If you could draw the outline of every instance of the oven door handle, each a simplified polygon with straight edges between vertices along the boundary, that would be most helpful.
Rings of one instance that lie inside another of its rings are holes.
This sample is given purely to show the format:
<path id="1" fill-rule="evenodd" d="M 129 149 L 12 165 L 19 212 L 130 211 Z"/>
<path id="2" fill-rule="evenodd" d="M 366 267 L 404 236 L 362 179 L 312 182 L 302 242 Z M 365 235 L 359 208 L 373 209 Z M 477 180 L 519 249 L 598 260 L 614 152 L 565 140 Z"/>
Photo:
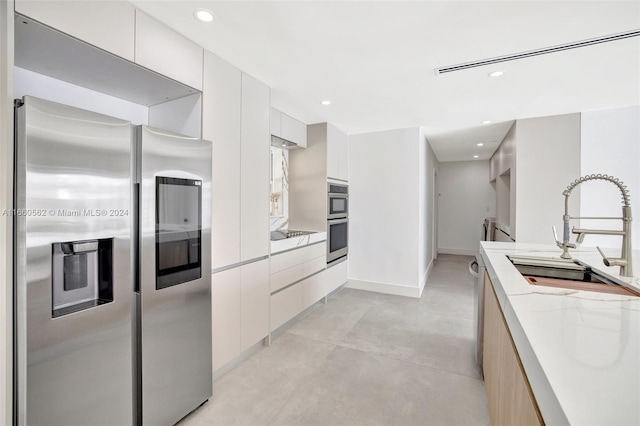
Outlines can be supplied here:
<path id="1" fill-rule="evenodd" d="M 348 218 L 344 218 L 342 219 L 329 219 L 328 222 L 329 225 L 334 225 L 343 223 L 347 223 L 348 222 Z"/>

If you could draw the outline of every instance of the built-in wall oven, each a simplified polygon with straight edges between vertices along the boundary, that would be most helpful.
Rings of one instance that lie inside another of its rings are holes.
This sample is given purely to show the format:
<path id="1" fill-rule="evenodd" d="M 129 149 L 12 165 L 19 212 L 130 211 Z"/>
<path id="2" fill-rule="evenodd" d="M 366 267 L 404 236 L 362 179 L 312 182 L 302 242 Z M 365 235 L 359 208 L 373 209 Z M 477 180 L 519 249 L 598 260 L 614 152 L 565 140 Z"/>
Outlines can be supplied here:
<path id="1" fill-rule="evenodd" d="M 340 219 L 348 217 L 348 185 L 344 184 L 328 183 L 328 192 L 327 215 L 327 219 Z"/>
<path id="2" fill-rule="evenodd" d="M 327 224 L 327 263 L 333 262 L 348 255 L 348 184 L 328 183 Z"/>

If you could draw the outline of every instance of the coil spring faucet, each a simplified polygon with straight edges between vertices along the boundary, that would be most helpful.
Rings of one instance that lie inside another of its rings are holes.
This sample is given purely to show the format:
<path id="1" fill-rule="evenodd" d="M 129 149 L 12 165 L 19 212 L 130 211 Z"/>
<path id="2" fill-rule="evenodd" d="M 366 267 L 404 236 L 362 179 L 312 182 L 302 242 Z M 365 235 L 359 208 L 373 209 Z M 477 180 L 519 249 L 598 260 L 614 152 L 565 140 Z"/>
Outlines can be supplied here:
<path id="1" fill-rule="evenodd" d="M 577 228 L 573 227 L 571 233 L 578 235 L 575 243 L 582 243 L 586 234 L 609 235 L 615 235 L 622 236 L 622 243 L 621 256 L 618 258 L 607 258 L 599 246 L 597 248 L 603 258 L 603 261 L 606 266 L 620 266 L 620 275 L 629 277 L 633 276 L 632 265 L 632 252 L 631 231 L 632 217 L 629 196 L 629 192 L 626 186 L 618 179 L 605 174 L 591 174 L 580 178 L 571 183 L 563 193 L 565 200 L 565 209 L 563 217 L 564 226 L 562 243 L 558 239 L 556 230 L 553 226 L 553 232 L 556 243 L 563 251 L 561 258 L 570 259 L 569 248 L 576 248 L 576 244 L 570 242 L 570 236 L 569 223 L 571 219 L 609 219 L 622 220 L 623 224 L 623 231 L 611 230 L 597 230 Z M 622 217 L 571 217 L 568 212 L 569 197 L 573 189 L 581 183 L 593 180 L 604 180 L 612 183 L 617 186 L 622 195 Z"/>

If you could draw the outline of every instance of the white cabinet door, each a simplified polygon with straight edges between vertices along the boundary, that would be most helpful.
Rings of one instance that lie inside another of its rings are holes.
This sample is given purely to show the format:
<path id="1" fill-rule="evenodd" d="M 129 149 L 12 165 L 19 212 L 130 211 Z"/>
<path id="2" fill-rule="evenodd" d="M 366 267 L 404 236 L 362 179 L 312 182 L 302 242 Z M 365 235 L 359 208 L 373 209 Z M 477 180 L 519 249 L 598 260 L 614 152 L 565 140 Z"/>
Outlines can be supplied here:
<path id="1" fill-rule="evenodd" d="M 294 285 L 286 289 L 271 296 L 270 325 L 271 331 L 273 331 L 284 324 L 302 311 L 302 285 Z"/>
<path id="2" fill-rule="evenodd" d="M 337 128 L 327 123 L 326 127 L 326 141 L 327 163 L 327 178 L 340 179 L 340 139 Z"/>
<path id="3" fill-rule="evenodd" d="M 44 1 L 40 0 L 36 1 L 19 0 L 14 3 L 16 12 L 32 18 L 65 33 L 130 61 L 134 61 L 134 54 L 135 8 L 129 3 L 122 1 Z"/>
<path id="4" fill-rule="evenodd" d="M 241 119 L 241 71 L 213 54 L 205 52 L 203 104 L 203 138 L 213 142 L 212 187 L 212 268 L 215 269 L 240 262 L 240 221 Z"/>
<path id="5" fill-rule="evenodd" d="M 185 84 L 198 90 L 202 90 L 203 64 L 203 49 L 183 36 L 137 9 L 136 14 L 135 49 L 135 62 L 140 65 Z"/>
<path id="6" fill-rule="evenodd" d="M 327 123 L 327 177 L 330 178 L 348 181 L 348 136 L 333 125 Z"/>
<path id="7" fill-rule="evenodd" d="M 326 272 L 326 295 L 332 292 L 342 285 L 346 283 L 348 279 L 348 261 L 344 261 L 336 265 L 329 267 Z"/>
<path id="8" fill-rule="evenodd" d="M 270 110 L 270 133 L 275 136 L 282 137 L 281 116 L 282 116 L 281 112 L 271 107 Z"/>
<path id="9" fill-rule="evenodd" d="M 289 141 L 293 142 L 300 147 L 307 148 L 307 125 L 285 114 L 281 114 L 281 130 L 282 138 Z"/>
<path id="10" fill-rule="evenodd" d="M 321 299 L 327 294 L 326 287 L 326 270 L 321 272 L 308 278 L 301 282 L 303 295 L 302 296 L 302 310 L 306 309 Z"/>
<path id="11" fill-rule="evenodd" d="M 212 324 L 213 366 L 214 371 L 223 366 L 240 354 L 241 350 L 241 280 L 240 267 L 220 272 L 212 275 Z"/>
<path id="12" fill-rule="evenodd" d="M 241 350 L 243 351 L 249 348 L 267 336 L 269 332 L 269 306 L 270 302 L 269 281 L 269 258 L 264 260 L 244 265 L 240 267 L 241 273 Z"/>
<path id="13" fill-rule="evenodd" d="M 269 189 L 270 167 L 270 132 L 269 128 L 270 102 L 270 96 L 269 87 L 242 72 L 241 145 L 241 249 L 241 261 L 249 260 L 269 254 L 270 237 L 269 230 Z"/>

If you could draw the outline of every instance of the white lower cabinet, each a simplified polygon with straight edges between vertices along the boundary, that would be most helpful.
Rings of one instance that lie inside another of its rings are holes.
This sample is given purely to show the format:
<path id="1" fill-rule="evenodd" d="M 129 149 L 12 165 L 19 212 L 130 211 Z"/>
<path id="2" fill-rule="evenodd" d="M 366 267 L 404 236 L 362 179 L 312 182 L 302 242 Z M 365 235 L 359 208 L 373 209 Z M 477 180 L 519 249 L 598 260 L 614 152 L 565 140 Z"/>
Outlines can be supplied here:
<path id="1" fill-rule="evenodd" d="M 227 364 L 245 350 L 257 343 L 268 335 L 269 331 L 269 260 L 265 259 L 213 274 L 212 279 L 212 313 L 213 367 L 214 371 Z"/>
<path id="2" fill-rule="evenodd" d="M 302 286 L 302 310 L 306 309 L 323 298 L 327 294 L 326 289 L 325 280 L 327 271 L 324 270 L 304 280 L 300 283 Z"/>
<path id="3" fill-rule="evenodd" d="M 241 351 L 245 350 L 257 343 L 268 335 L 269 331 L 269 260 L 265 259 L 260 261 L 248 264 L 240 267 L 241 271 Z"/>
<path id="4" fill-rule="evenodd" d="M 303 290 L 301 285 L 294 285 L 292 286 L 272 295 L 271 296 L 271 314 L 270 325 L 271 331 L 273 331 L 297 315 L 302 312 L 302 304 Z"/>
<path id="5" fill-rule="evenodd" d="M 326 285 L 327 286 L 326 291 L 327 294 L 332 292 L 342 285 L 346 283 L 348 278 L 348 261 L 344 261 L 335 265 L 334 265 L 327 268 Z"/>
<path id="6" fill-rule="evenodd" d="M 321 299 L 326 295 L 325 273 L 326 263 L 326 243 L 325 241 L 285 252 L 272 255 L 270 261 L 270 271 L 271 311 L 270 330 L 273 331 Z"/>
<path id="7" fill-rule="evenodd" d="M 241 275 L 240 268 L 235 268 L 212 275 L 212 338 L 213 370 L 215 371 L 226 364 L 238 355 L 241 351 L 241 290 L 240 281 Z"/>

